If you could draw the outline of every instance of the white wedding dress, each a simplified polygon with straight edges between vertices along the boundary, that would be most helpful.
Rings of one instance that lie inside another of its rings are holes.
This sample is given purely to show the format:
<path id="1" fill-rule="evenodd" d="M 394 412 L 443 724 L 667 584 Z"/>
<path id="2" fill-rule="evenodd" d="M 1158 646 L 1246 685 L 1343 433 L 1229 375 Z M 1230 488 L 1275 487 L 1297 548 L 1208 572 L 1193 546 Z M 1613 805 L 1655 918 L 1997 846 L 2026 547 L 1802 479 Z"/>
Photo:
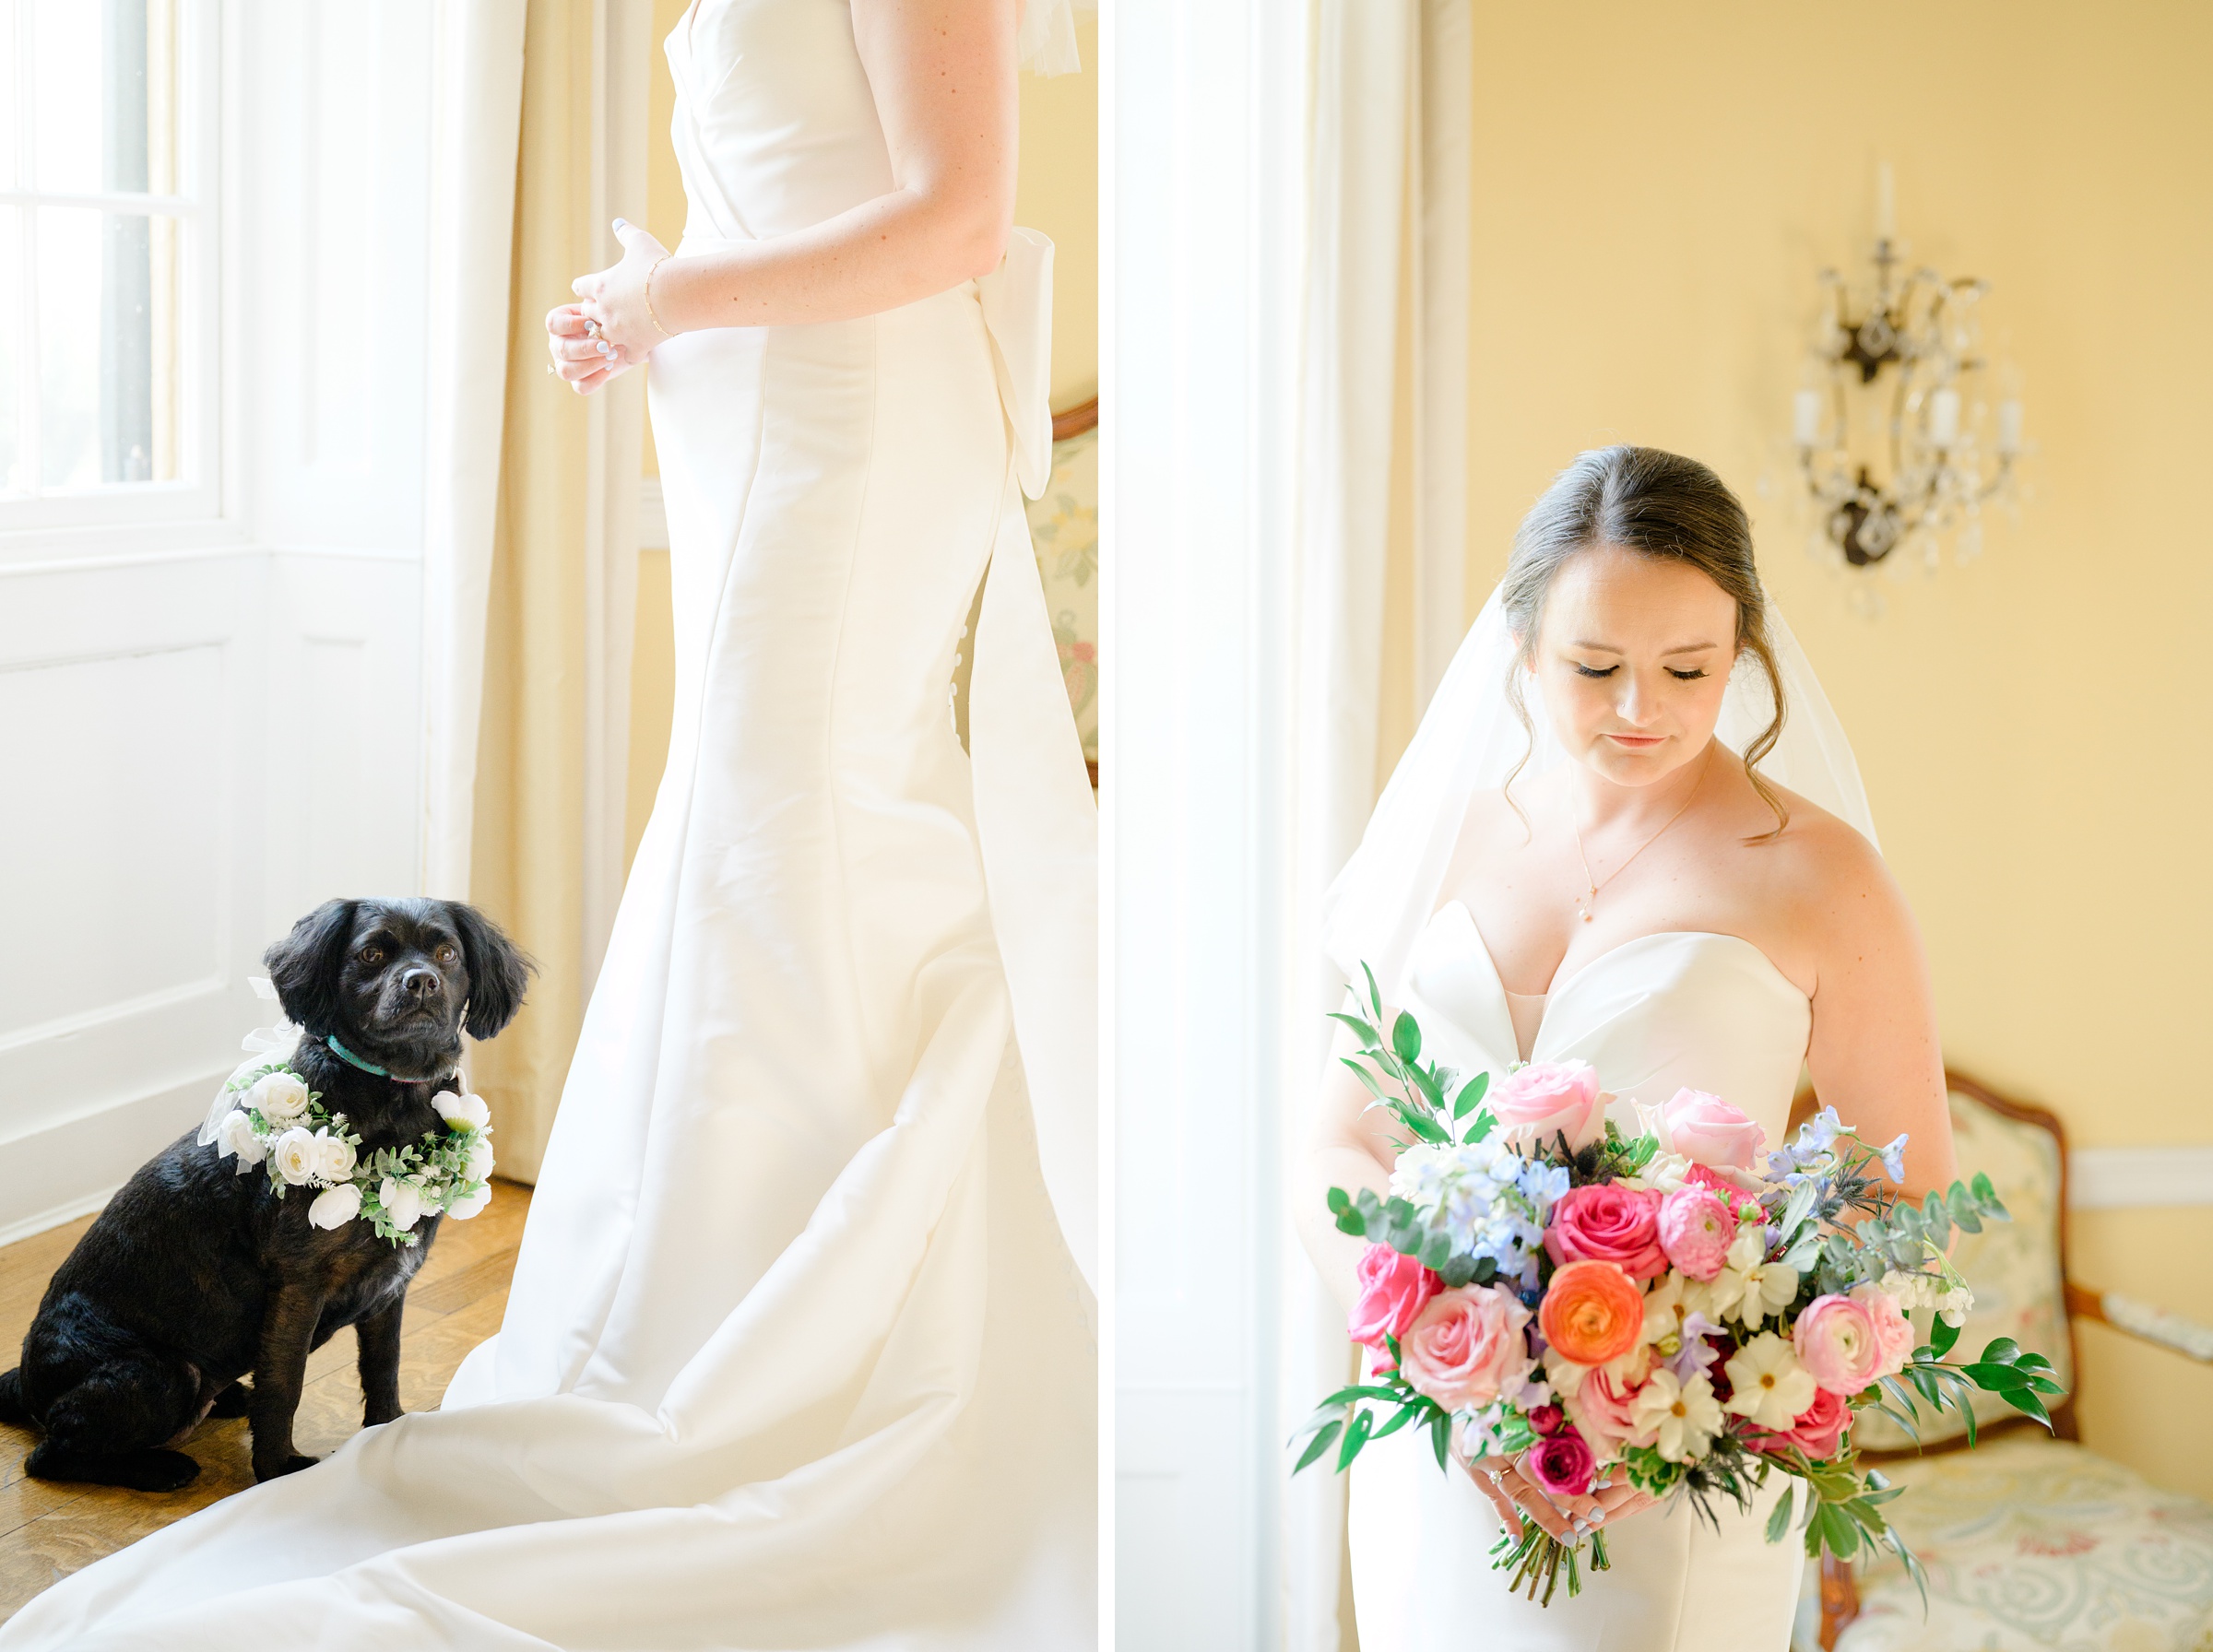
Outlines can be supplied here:
<path id="1" fill-rule="evenodd" d="M 1365 1449 L 1351 1471 L 1348 1519 L 1355 1611 L 1364 1652 L 1784 1652 L 1789 1640 L 1804 1559 L 1795 1531 L 1769 1546 L 1763 1530 L 1781 1477 L 1747 1516 L 1722 1503 L 1718 1533 L 1683 1500 L 1628 1517 L 1606 1532 L 1612 1568 L 1584 1576 L 1581 1594 L 1568 1599 L 1563 1580 L 1548 1607 L 1510 1593 L 1488 1554 L 1503 1529 L 1496 1512 L 1462 1469 L 1439 1469 L 1426 1434 L 1408 1430 Z M 1633 1102 L 1662 1103 L 1686 1086 L 1722 1095 L 1781 1141 L 1811 1029 L 1810 1003 L 1757 947 L 1737 937 L 1708 932 L 1663 932 L 1627 941 L 1581 965 L 1545 995 L 1529 1058 L 1588 1060 L 1616 1099 L 1610 1115 L 1634 1132 Z M 1423 1025 L 1427 1054 L 1461 1070 L 1502 1077 L 1520 1055 L 1511 1004 L 1468 908 L 1455 901 L 1439 908 L 1412 945 L 1400 999 Z"/>
<path id="2" fill-rule="evenodd" d="M 364 1432 L 324 1464 L 219 1504 L 63 1581 L 0 1630 L 0 1646 L 106 1649 L 723 1648 L 1058 1652 L 1095 1639 L 1095 1351 L 1091 1294 L 1071 1255 L 1092 1247 L 1093 812 L 1014 481 L 1042 482 L 1050 442 L 1044 393 L 1049 246 L 1022 233 L 1000 274 L 889 313 L 842 324 L 687 334 L 654 355 L 650 390 L 671 536 L 679 688 L 669 768 L 628 886 L 558 1115 L 501 1334 L 470 1355 L 438 1410 Z M 844 0 L 701 0 L 669 41 L 692 248 L 802 229 L 890 188 L 889 161 Z M 947 691 L 978 579 L 986 584 L 971 688 L 972 766 L 951 726 Z"/>

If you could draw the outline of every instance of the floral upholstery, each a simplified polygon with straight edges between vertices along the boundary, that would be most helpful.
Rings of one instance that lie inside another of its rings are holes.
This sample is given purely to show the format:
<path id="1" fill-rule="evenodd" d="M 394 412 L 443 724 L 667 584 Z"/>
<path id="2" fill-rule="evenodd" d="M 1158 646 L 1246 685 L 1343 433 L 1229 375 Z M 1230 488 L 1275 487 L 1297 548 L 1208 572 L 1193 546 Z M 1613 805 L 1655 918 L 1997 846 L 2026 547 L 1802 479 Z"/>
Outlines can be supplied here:
<path id="1" fill-rule="evenodd" d="M 1837 1640 L 1840 1652 L 2213 1652 L 2213 1504 L 2158 1489 L 2135 1472 L 2073 1444 L 2013 1433 L 1976 1448 L 1898 1462 L 1885 1470 L 1909 1491 L 1888 1508 L 1929 1575 L 1929 1603 L 1925 1622 L 1918 1591 L 1895 1558 L 1856 1564 L 1861 1612 Z"/>
<path id="2" fill-rule="evenodd" d="M 2057 1382 L 2072 1390 L 2073 1374 L 2065 1316 L 2060 1245 L 2060 1147 L 2053 1133 L 2036 1125 L 2007 1118 L 1971 1096 L 1954 1091 L 1949 1098 L 1958 1159 L 1962 1175 L 1987 1172 L 2014 1219 L 1989 1226 L 1980 1234 L 1962 1234 L 1953 1258 L 1974 1292 L 1975 1305 L 1960 1335 L 1959 1347 L 1971 1354 L 2000 1335 L 2051 1359 Z M 1854 1424 L 1854 1440 L 1864 1451 L 1912 1450 L 1913 1441 L 1880 1412 L 1868 1412 Z M 1932 1445 L 1964 1434 L 1964 1424 L 1952 1409 L 1933 1415 L 1924 1404 L 1916 1414 L 1923 1444 Z M 1997 1395 L 1978 1391 L 1973 1398 L 1977 1426 L 2019 1417 Z M 1925 1311 L 1916 1321 L 1926 1337 Z"/>
<path id="3" fill-rule="evenodd" d="M 1087 761 L 1095 763 L 1098 756 L 1098 610 L 1097 591 L 1098 440 L 1095 429 L 1054 443 L 1052 472 L 1041 498 L 1028 503 L 1028 519 L 1068 691 Z"/>

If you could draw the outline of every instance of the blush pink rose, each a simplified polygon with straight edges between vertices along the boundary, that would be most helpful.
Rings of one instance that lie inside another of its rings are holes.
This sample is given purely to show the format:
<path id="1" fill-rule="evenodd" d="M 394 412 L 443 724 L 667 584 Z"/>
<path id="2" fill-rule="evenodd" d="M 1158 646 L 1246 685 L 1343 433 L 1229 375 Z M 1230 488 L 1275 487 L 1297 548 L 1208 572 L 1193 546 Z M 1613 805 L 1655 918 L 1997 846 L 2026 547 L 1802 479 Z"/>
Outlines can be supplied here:
<path id="1" fill-rule="evenodd" d="M 1660 1145 L 1701 1165 L 1750 1172 L 1766 1142 L 1764 1128 L 1716 1095 L 1686 1089 L 1680 1089 L 1659 1111 Z"/>
<path id="2" fill-rule="evenodd" d="M 1739 1224 L 1725 1198 L 1718 1197 L 1703 1186 L 1686 1186 L 1661 1201 L 1657 1223 L 1659 1241 L 1668 1262 L 1695 1280 L 1706 1282 L 1717 1278 L 1724 1267 L 1728 1249 Z"/>
<path id="3" fill-rule="evenodd" d="M 1414 1388 L 1449 1410 L 1488 1406 L 1506 1389 L 1525 1382 L 1533 1366 L 1526 1332 L 1531 1314 L 1507 1288 L 1494 1285 L 1444 1291 L 1428 1301 L 1401 1340 L 1401 1371 Z"/>
<path id="4" fill-rule="evenodd" d="M 1774 1454 L 1794 1446 L 1811 1459 L 1825 1460 L 1836 1455 L 1842 1432 L 1852 1417 L 1844 1397 L 1826 1387 L 1817 1387 L 1814 1400 L 1793 1422 L 1790 1430 L 1781 1434 L 1750 1430 L 1747 1437 L 1756 1450 Z"/>
<path id="5" fill-rule="evenodd" d="M 1512 1146 L 1524 1149 L 1552 1143 L 1556 1135 L 1564 1134 L 1572 1151 L 1595 1141 L 1603 1132 L 1606 1097 L 1599 1089 L 1596 1072 L 1586 1061 L 1531 1063 L 1515 1071 L 1489 1091 L 1484 1103 L 1501 1127 L 1502 1139 Z"/>
<path id="6" fill-rule="evenodd" d="M 1589 1370 L 1565 1406 L 1580 1433 L 1604 1451 L 1612 1453 L 1636 1431 L 1630 1413 L 1642 1383 L 1601 1367 Z"/>
<path id="7" fill-rule="evenodd" d="M 1820 1387 L 1846 1398 L 1861 1391 L 1873 1381 L 1882 1358 L 1882 1346 L 1874 1319 L 1864 1304 L 1832 1292 L 1816 1298 L 1800 1316 L 1793 1328 L 1793 1341 L 1799 1360 Z"/>
<path id="8" fill-rule="evenodd" d="M 1869 1283 L 1857 1287 L 1849 1294 L 1867 1310 L 1875 1329 L 1879 1353 L 1875 1377 L 1895 1375 L 1905 1368 L 1917 1339 L 1914 1329 L 1895 1298 L 1876 1285 Z"/>
<path id="9" fill-rule="evenodd" d="M 1662 1246 L 1659 1226 L 1661 1202 L 1657 1195 L 1612 1184 L 1594 1184 L 1569 1190 L 1555 1203 L 1544 1238 L 1544 1248 L 1556 1266 L 1582 1258 L 1615 1262 L 1634 1280 L 1650 1281 L 1666 1269 L 1668 1259 Z"/>
<path id="10" fill-rule="evenodd" d="M 1417 1260 L 1381 1244 L 1367 1245 L 1355 1268 L 1359 1293 L 1347 1327 L 1352 1340 L 1379 1350 L 1384 1348 L 1386 1336 L 1402 1338 L 1426 1304 L 1443 1288 L 1439 1278 Z"/>

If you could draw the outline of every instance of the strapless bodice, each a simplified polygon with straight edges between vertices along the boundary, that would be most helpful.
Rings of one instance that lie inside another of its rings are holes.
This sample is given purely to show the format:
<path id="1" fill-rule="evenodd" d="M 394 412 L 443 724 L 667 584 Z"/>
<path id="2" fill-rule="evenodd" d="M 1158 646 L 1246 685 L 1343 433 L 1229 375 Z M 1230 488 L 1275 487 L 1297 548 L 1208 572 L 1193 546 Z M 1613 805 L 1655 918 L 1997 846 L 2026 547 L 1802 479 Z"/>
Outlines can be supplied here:
<path id="1" fill-rule="evenodd" d="M 849 0 L 695 0 L 664 44 L 678 98 L 671 132 L 688 199 L 687 239 L 696 242 L 760 239 L 808 228 L 891 190 L 893 180 L 873 95 L 854 43 Z"/>
<path id="2" fill-rule="evenodd" d="M 1812 1027 L 1810 1002 L 1756 945 L 1738 937 L 1706 931 L 1669 931 L 1637 938 L 1601 954 L 1550 988 L 1532 1053 L 1533 1061 L 1585 1059 L 1616 1098 L 1612 1115 L 1626 1130 L 1636 1128 L 1633 1102 L 1663 1103 L 1684 1086 L 1717 1094 L 1762 1125 L 1771 1144 L 1782 1139 Z M 1453 901 L 1436 914 L 1414 943 L 1403 998 L 1424 1029 L 1427 1054 L 1465 1072 L 1487 1069 L 1497 1082 L 1519 1057 L 1508 995 L 1468 908 Z"/>

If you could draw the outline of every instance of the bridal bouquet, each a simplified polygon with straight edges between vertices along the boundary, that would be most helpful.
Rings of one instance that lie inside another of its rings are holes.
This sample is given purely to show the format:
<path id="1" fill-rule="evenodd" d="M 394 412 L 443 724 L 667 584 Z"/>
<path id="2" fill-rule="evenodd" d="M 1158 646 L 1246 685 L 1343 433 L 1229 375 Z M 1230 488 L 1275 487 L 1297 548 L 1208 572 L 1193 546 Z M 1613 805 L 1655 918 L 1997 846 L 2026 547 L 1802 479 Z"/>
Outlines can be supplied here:
<path id="1" fill-rule="evenodd" d="M 1663 1106 L 1638 1105 L 1640 1132 L 1628 1136 L 1604 1115 L 1611 1099 L 1585 1062 L 1521 1064 L 1495 1087 L 1424 1059 L 1419 1024 L 1401 1012 L 1389 1029 L 1371 972 L 1365 1013 L 1338 1014 L 1363 1044 L 1348 1064 L 1407 1135 L 1387 1196 L 1329 1190 L 1338 1229 L 1367 1240 L 1349 1334 L 1369 1351 L 1364 1380 L 1328 1397 L 1302 1430 L 1301 1470 L 1331 1453 L 1343 1471 L 1367 1443 L 1409 1427 L 1427 1428 L 1441 1469 L 1457 1424 L 1468 1458 L 1515 1457 L 1523 1478 L 1552 1497 L 1582 1497 L 1618 1474 L 1653 1497 L 1686 1496 L 1710 1522 L 1722 1497 L 1745 1509 L 1774 1473 L 1793 1481 L 1766 1524 L 1769 1541 L 1781 1541 L 1796 1516 L 1808 1554 L 1890 1548 L 1925 1591 L 1920 1566 L 1882 1512 L 1901 1489 L 1857 1463 L 1850 1431 L 1857 1412 L 1879 1409 L 1916 1438 L 1912 1396 L 1959 1409 L 1973 1444 L 1972 1386 L 2050 1424 L 2041 1396 L 2061 1393 L 2048 1360 L 1999 1337 L 1972 1363 L 1950 1359 L 1972 1297 L 1943 1252 L 1954 1225 L 1970 1233 L 2008 1215 L 1983 1174 L 1917 1204 L 1898 1199 L 1872 1167 L 1899 1177 L 1906 1138 L 1872 1150 L 1828 1108 L 1758 1166 L 1764 1130 L 1719 1097 L 1684 1089 Z M 1563 1572 L 1572 1597 L 1583 1564 L 1608 1566 L 1603 1531 L 1563 1544 L 1526 1516 L 1492 1552 L 1516 1587 L 1548 1604 Z M 1908 1315 L 1933 1308 L 1929 1340 L 1919 1344 Z"/>

